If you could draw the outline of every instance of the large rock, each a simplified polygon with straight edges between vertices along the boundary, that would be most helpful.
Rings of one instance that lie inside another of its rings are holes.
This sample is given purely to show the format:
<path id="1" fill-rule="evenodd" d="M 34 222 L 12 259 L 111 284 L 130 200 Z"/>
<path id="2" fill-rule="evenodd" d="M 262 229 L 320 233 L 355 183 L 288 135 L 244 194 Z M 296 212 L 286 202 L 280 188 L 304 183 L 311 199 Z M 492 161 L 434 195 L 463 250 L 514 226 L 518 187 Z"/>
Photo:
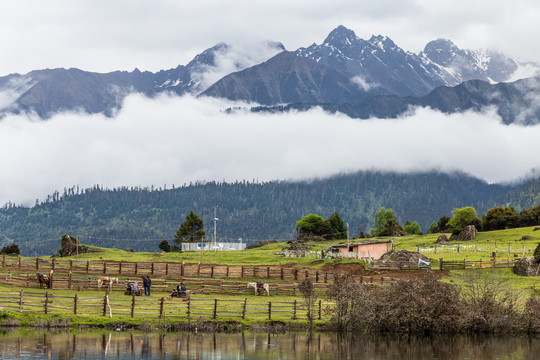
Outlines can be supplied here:
<path id="1" fill-rule="evenodd" d="M 444 234 L 441 234 L 435 242 L 437 244 L 445 245 L 450 244 L 448 237 Z"/>
<path id="2" fill-rule="evenodd" d="M 61 247 L 62 245 L 61 254 L 62 257 L 69 256 L 73 256 L 73 255 L 91 252 L 96 252 L 97 250 L 89 248 L 87 246 L 80 244 L 77 238 L 67 235 L 63 235 L 61 239 Z"/>
<path id="3" fill-rule="evenodd" d="M 381 256 L 380 260 L 390 260 L 394 261 L 413 262 L 418 262 L 419 259 L 422 259 L 424 261 L 429 261 L 429 258 L 422 254 L 418 252 L 413 252 L 405 250 L 390 250 Z"/>
<path id="4" fill-rule="evenodd" d="M 539 264 L 535 262 L 534 258 L 522 258 L 515 263 L 513 268 L 512 271 L 516 274 L 523 276 L 537 276 Z"/>
<path id="5" fill-rule="evenodd" d="M 476 235 L 477 231 L 474 225 L 469 225 L 464 228 L 464 230 L 460 232 L 456 237 L 456 235 L 452 235 L 450 239 L 450 240 L 465 241 L 469 241 L 473 239 Z"/>

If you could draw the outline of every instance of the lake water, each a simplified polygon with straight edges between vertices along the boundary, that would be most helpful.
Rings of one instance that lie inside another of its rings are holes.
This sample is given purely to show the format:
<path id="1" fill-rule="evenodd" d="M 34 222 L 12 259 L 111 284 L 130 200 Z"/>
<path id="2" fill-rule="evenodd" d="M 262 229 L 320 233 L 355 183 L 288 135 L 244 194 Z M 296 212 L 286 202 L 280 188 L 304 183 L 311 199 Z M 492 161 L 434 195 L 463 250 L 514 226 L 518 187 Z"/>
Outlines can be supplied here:
<path id="1" fill-rule="evenodd" d="M 483 359 L 511 359 L 536 360 L 540 358 L 540 336 L 533 337 L 521 336 L 439 336 L 433 337 L 401 336 L 363 336 L 328 334 L 285 333 L 281 334 L 251 333 L 222 334 L 186 333 L 146 334 L 142 333 L 90 331 L 60 332 L 36 331 L 31 329 L 1 330 L 0 337 L 0 359 L 191 359 L 234 360 L 247 359 L 298 359 L 313 360 L 336 359 Z"/>

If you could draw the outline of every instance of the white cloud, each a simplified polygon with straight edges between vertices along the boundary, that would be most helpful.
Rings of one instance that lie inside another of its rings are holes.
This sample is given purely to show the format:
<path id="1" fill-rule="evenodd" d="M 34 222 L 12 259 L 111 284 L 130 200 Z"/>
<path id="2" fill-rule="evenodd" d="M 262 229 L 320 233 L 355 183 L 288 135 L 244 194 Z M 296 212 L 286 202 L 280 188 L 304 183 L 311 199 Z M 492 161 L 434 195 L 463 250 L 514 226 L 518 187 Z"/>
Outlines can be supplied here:
<path id="1" fill-rule="evenodd" d="M 442 171 L 462 170 L 491 182 L 506 181 L 522 176 L 540 164 L 537 155 L 540 151 L 540 126 L 503 125 L 494 112 L 447 115 L 428 109 L 419 109 L 404 118 L 388 120 L 355 120 L 342 115 L 331 115 L 318 109 L 302 113 L 264 114 L 241 111 L 228 114 L 221 109 L 236 105 L 213 99 L 180 98 L 163 96 L 153 100 L 137 95 L 130 95 L 115 118 L 69 113 L 57 115 L 47 121 L 37 121 L 20 116 L 10 116 L 0 121 L 0 204 L 10 201 L 31 204 L 36 198 L 43 199 L 54 191 L 75 185 L 89 187 L 98 184 L 110 187 L 124 186 L 179 185 L 199 180 L 233 181 L 237 179 L 257 180 L 292 179 L 326 176 L 341 172 L 371 169 L 403 171 L 438 169 Z"/>
<path id="2" fill-rule="evenodd" d="M 280 41 L 290 50 L 321 42 L 331 30 L 341 24 L 353 29 L 359 37 L 368 38 L 373 34 L 387 35 L 405 50 L 417 52 L 423 49 L 426 43 L 437 38 L 449 38 L 459 46 L 475 49 L 492 47 L 524 60 L 540 62 L 540 42 L 534 40 L 534 34 L 540 33 L 540 2 L 533 0 L 522 0 L 511 2 L 504 0 L 453 1 L 411 0 L 339 0 L 331 2 L 320 0 L 298 0 L 293 2 L 282 0 L 247 0 L 225 1 L 203 0 L 192 2 L 157 0 L 149 2 L 144 0 L 88 1 L 53 0 L 2 1 L 0 8 L 2 14 L 0 47 L 6 56 L 0 57 L 0 75 L 15 72 L 25 73 L 34 69 L 65 67 L 77 67 L 85 70 L 102 72 L 135 69 L 155 71 L 187 64 L 197 53 L 220 42 L 233 43 L 239 40 L 263 41 L 267 40 Z"/>
<path id="3" fill-rule="evenodd" d="M 201 90 L 204 90 L 225 76 L 234 72 L 239 71 L 263 62 L 267 60 L 282 51 L 275 43 L 267 42 L 262 42 L 253 43 L 249 42 L 247 43 L 235 43 L 223 48 L 215 53 L 214 66 L 201 66 L 198 72 L 192 73 L 192 78 L 196 81 L 200 82 Z"/>
<path id="4" fill-rule="evenodd" d="M 361 89 L 365 91 L 369 91 L 371 89 L 378 86 L 376 85 L 378 84 L 368 83 L 363 77 L 359 76 L 355 76 L 350 80 Z"/>

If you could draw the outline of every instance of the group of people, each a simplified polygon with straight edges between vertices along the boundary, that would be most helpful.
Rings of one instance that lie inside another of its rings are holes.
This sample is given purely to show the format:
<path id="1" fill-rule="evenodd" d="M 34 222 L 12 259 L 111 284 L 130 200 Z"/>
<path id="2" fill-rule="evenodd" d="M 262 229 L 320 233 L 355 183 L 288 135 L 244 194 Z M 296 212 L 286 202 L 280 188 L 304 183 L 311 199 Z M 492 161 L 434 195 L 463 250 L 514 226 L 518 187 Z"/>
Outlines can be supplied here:
<path id="1" fill-rule="evenodd" d="M 132 295 L 139 295 L 139 285 L 138 281 L 132 281 L 126 280 L 126 293 Z M 180 282 L 175 289 L 171 295 L 172 296 L 183 297 L 187 296 L 187 289 L 183 282 Z M 143 285 L 144 289 L 144 296 L 150 296 L 150 290 L 152 282 L 149 276 L 142 276 Z"/>
<path id="2" fill-rule="evenodd" d="M 130 280 L 126 281 L 126 292 L 130 294 L 140 295 L 139 294 L 140 291 L 138 281 L 131 282 Z M 142 276 L 143 285 L 144 289 L 144 295 L 146 296 L 150 296 L 151 280 L 149 276 Z"/>

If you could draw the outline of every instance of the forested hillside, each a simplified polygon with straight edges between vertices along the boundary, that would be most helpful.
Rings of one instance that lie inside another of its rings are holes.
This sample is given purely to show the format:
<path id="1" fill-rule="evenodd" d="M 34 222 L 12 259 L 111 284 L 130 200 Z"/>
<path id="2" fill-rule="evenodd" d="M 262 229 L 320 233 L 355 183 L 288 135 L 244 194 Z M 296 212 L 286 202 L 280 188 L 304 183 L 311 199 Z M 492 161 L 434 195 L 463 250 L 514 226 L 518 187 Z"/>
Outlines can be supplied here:
<path id="1" fill-rule="evenodd" d="M 97 186 L 82 190 L 75 187 L 51 195 L 45 201 L 30 208 L 7 204 L 0 211 L 0 240 L 5 243 L 12 240 L 19 245 L 24 255 L 50 255 L 57 252 L 62 234 L 76 235 L 83 244 L 140 250 L 158 251 L 158 243 L 165 238 L 171 243 L 177 228 L 191 209 L 203 218 L 208 238 L 213 238 L 214 205 L 217 205 L 217 238 L 221 241 L 243 241 L 249 243 L 267 239 L 289 240 L 295 237 L 295 222 L 311 212 L 326 217 L 337 211 L 350 226 L 351 237 L 356 237 L 362 231 L 368 231 L 372 226 L 374 213 L 381 207 L 394 209 L 400 223 L 417 220 L 425 233 L 430 224 L 444 215 L 449 216 L 455 207 L 474 206 L 480 215 L 492 206 L 505 204 L 496 202 L 514 188 L 509 186 L 493 185 L 463 174 L 448 175 L 434 172 L 411 174 L 372 172 L 360 172 L 330 178 L 299 182 L 278 181 L 263 183 L 246 182 L 192 184 L 173 189 L 137 188 L 104 189 Z"/>

